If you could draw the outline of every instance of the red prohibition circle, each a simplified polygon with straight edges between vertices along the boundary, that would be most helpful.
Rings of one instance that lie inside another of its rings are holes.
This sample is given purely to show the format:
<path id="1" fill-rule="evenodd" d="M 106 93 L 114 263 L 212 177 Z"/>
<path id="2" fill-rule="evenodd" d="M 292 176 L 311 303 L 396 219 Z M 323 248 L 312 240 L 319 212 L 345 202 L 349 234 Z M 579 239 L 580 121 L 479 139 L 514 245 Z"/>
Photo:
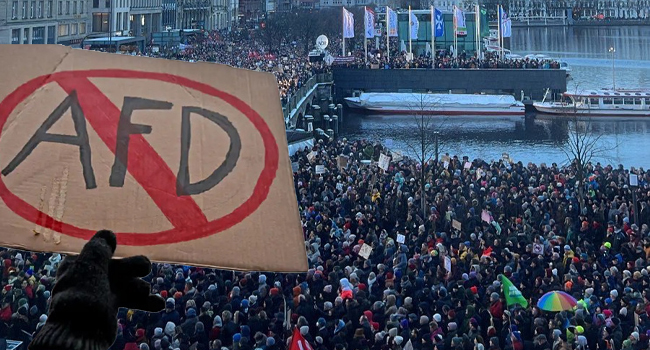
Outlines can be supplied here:
<path id="1" fill-rule="evenodd" d="M 217 89 L 209 85 L 182 77 L 163 73 L 113 69 L 99 70 L 65 71 L 37 77 L 23 84 L 6 97 L 0 104 L 0 137 L 4 125 L 15 108 L 39 88 L 48 84 L 67 79 L 92 78 L 136 79 L 160 81 L 186 87 L 217 98 L 229 104 L 247 117 L 257 130 L 262 138 L 264 147 L 264 167 L 249 198 L 230 213 L 197 227 L 181 227 L 153 233 L 134 233 L 116 232 L 118 244 L 130 246 L 145 246 L 178 243 L 207 237 L 228 229 L 241 222 L 256 210 L 266 199 L 277 172 L 279 157 L 278 145 L 270 129 L 262 117 L 248 105 L 237 97 Z M 86 240 L 90 239 L 96 231 L 82 228 L 56 220 L 27 203 L 9 190 L 0 176 L 0 196 L 9 209 L 26 220 L 36 223 L 36 217 L 45 218 L 45 223 L 39 225 L 59 232 L 65 235 Z"/>

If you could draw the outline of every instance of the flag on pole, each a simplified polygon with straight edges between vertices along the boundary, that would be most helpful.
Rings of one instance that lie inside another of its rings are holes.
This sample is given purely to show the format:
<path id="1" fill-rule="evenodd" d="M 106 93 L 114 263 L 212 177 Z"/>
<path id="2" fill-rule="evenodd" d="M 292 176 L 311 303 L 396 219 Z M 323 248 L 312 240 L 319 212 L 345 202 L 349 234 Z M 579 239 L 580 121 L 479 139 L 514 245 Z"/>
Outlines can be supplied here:
<path id="1" fill-rule="evenodd" d="M 444 22 L 443 18 L 442 11 L 435 9 L 434 12 L 435 37 L 440 37 L 444 36 Z"/>
<path id="2" fill-rule="evenodd" d="M 354 36 L 354 16 L 351 12 L 344 8 L 343 9 L 343 38 L 353 38 Z"/>
<path id="3" fill-rule="evenodd" d="M 505 275 L 501 275 L 501 282 L 503 286 L 503 290 L 505 297 L 507 306 L 518 304 L 525 308 L 528 306 L 528 303 L 521 293 Z"/>
<path id="4" fill-rule="evenodd" d="M 364 20 L 365 26 L 365 38 L 374 38 L 375 34 L 374 26 L 375 20 L 375 12 L 370 9 L 366 7 L 365 10 Z"/>
<path id="5" fill-rule="evenodd" d="M 511 37 L 511 26 L 512 24 L 510 19 L 507 15 L 507 14 L 503 9 L 501 6 L 500 9 L 499 7 L 501 22 L 500 20 L 501 25 L 501 29 L 502 37 Z"/>
<path id="6" fill-rule="evenodd" d="M 398 35 L 398 19 L 397 12 L 396 12 L 387 6 L 388 20 L 388 36 L 391 37 L 397 37 Z"/>
<path id="7" fill-rule="evenodd" d="M 305 339 L 301 334 L 298 327 L 294 328 L 291 344 L 289 348 L 289 350 L 313 350 L 313 348 Z"/>
<path id="8" fill-rule="evenodd" d="M 419 23 L 419 22 L 416 16 L 413 12 L 410 12 L 410 27 L 411 39 L 418 39 Z"/>
<path id="9" fill-rule="evenodd" d="M 467 35 L 467 31 L 464 12 L 459 7 L 455 7 L 454 11 L 455 29 L 455 34 L 463 36 L 463 35 Z"/>

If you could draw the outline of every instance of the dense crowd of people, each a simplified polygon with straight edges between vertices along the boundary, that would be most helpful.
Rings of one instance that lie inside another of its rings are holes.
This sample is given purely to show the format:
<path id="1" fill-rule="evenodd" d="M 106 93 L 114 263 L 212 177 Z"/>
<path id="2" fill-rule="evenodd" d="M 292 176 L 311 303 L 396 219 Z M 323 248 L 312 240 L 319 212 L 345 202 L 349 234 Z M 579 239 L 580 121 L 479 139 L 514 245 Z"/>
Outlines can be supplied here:
<path id="1" fill-rule="evenodd" d="M 496 53 L 486 53 L 481 59 L 462 51 L 455 57 L 448 52 L 440 51 L 436 54 L 436 61 L 432 62 L 430 53 L 415 55 L 411 61 L 407 60 L 407 51 L 394 41 L 390 56 L 386 54 L 386 48 L 383 44 L 377 49 L 370 49 L 368 61 L 365 57 L 365 50 L 362 48 L 350 51 L 353 61 L 334 62 L 333 66 L 327 65 L 323 60 L 311 61 L 306 53 L 303 44 L 296 42 L 285 43 L 271 50 L 262 38 L 244 37 L 239 33 L 214 32 L 192 37 L 187 45 L 171 47 L 148 47 L 143 54 L 148 56 L 187 61 L 203 61 L 219 63 L 241 68 L 274 73 L 277 79 L 283 105 L 315 74 L 329 72 L 332 67 L 392 69 L 435 68 L 442 69 L 455 68 L 482 69 L 501 68 L 518 69 L 522 68 L 535 69 L 541 68 L 548 69 L 559 68 L 559 63 L 553 60 L 525 59 L 500 59 Z M 327 50 L 332 56 L 337 56 L 342 52 L 340 40 L 333 40 Z"/>
<path id="2" fill-rule="evenodd" d="M 314 349 L 342 349 L 403 350 L 408 344 L 415 349 L 473 350 L 648 349 L 650 334 L 650 171 L 592 164 L 585 182 L 576 177 L 575 166 L 475 161 L 455 156 L 422 164 L 396 155 L 385 172 L 376 163 L 381 153 L 392 155 L 378 143 L 343 140 L 318 142 L 313 148 L 300 151 L 292 157 L 299 169 L 293 174 L 310 269 L 304 274 L 243 273 L 157 263 L 146 279 L 166 302 L 165 311 L 154 313 L 123 309 L 119 310 L 119 334 L 111 350 L 287 349 L 293 328 L 297 328 Z M 0 313 L 0 337 L 28 342 L 47 320 L 48 303 L 62 256 L 2 249 L 2 285 Z M 574 309 L 548 313 L 535 305 L 543 292 L 562 290 L 580 300 Z M 507 276 L 528 301 L 527 307 L 506 304 L 500 276 Z M 637 205 L 633 204 L 628 172 L 638 173 Z M 360 254 L 363 244 L 373 247 L 369 255 Z M 324 165 L 328 172 L 315 174 L 316 164 Z"/>

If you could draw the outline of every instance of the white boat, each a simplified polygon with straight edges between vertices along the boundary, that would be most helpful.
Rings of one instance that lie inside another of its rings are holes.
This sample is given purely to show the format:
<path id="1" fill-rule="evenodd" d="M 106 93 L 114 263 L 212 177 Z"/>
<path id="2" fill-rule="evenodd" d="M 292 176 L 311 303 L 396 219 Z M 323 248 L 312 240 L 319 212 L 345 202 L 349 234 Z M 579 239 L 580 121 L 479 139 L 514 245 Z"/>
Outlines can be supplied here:
<path id="1" fill-rule="evenodd" d="M 600 90 L 584 90 L 573 93 L 563 93 L 564 101 L 556 102 L 536 102 L 532 104 L 538 112 L 548 114 L 599 116 L 650 117 L 650 89 L 602 89 Z"/>
<path id="2" fill-rule="evenodd" d="M 359 96 L 345 98 L 347 105 L 352 108 L 364 110 L 379 114 L 410 114 L 421 113 L 443 115 L 469 115 L 474 116 L 483 115 L 506 116 L 510 115 L 525 116 L 525 107 L 523 103 L 516 101 L 514 97 L 509 95 L 438 94 L 406 93 L 363 93 Z"/>

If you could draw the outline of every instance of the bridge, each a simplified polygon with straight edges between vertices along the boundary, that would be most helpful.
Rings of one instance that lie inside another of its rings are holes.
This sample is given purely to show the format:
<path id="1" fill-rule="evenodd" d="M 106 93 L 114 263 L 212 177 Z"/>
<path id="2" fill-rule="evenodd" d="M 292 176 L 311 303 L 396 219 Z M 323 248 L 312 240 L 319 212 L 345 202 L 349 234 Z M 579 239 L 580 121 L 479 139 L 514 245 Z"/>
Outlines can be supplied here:
<path id="1" fill-rule="evenodd" d="M 316 100 L 318 88 L 327 85 L 331 85 L 333 81 L 333 77 L 331 73 L 325 73 L 321 74 L 317 74 L 313 76 L 291 96 L 283 107 L 284 120 L 286 129 L 292 129 L 296 127 L 297 121 L 302 120 L 305 115 L 309 114 L 312 106 L 317 103 Z"/>

